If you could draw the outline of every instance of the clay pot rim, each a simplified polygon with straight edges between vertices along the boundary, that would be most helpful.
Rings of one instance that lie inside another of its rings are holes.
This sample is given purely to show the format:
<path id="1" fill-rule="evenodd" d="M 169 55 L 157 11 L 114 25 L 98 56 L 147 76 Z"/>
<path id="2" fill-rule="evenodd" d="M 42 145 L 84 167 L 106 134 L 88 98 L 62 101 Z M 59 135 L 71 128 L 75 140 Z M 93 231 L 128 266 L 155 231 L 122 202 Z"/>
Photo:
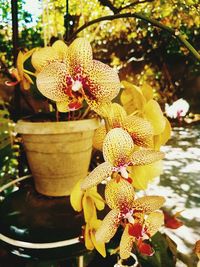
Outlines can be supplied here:
<path id="1" fill-rule="evenodd" d="M 32 122 L 23 120 L 19 120 L 16 125 L 15 127 L 15 131 L 20 134 L 59 134 L 81 132 L 92 131 L 100 127 L 100 120 L 97 118 L 91 118 L 93 119 L 88 119 L 72 121 L 48 122 Z"/>

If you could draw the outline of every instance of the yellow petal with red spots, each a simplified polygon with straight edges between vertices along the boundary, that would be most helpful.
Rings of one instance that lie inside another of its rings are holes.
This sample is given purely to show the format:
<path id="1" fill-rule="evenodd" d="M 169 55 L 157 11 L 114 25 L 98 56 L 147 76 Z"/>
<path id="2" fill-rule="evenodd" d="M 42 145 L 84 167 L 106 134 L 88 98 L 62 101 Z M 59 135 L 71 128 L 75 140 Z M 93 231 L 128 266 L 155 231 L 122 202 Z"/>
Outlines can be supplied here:
<path id="1" fill-rule="evenodd" d="M 127 113 L 130 114 L 134 112 L 139 110 L 139 111 L 143 110 L 144 104 L 145 106 L 146 101 L 145 97 L 144 97 L 140 88 L 126 81 L 123 81 L 122 84 L 124 86 L 124 90 L 122 91 L 121 98 L 121 102 Z"/>
<path id="2" fill-rule="evenodd" d="M 57 41 L 53 43 L 52 48 L 54 48 L 56 51 L 58 55 L 59 59 L 67 63 L 68 57 L 68 47 L 65 43 L 65 42 L 61 40 L 57 40 Z"/>
<path id="3" fill-rule="evenodd" d="M 110 241 L 110 240 L 115 234 L 119 226 L 121 219 L 119 210 L 111 210 L 106 216 L 103 220 L 101 225 L 97 231 L 95 235 L 97 242 L 101 242 L 106 243 Z"/>
<path id="4" fill-rule="evenodd" d="M 93 60 L 91 67 L 87 72 L 86 77 L 83 88 L 84 89 L 84 93 L 86 97 L 86 102 L 88 98 L 89 99 L 88 103 L 93 109 L 93 102 L 103 103 L 104 102 L 110 101 L 115 98 L 118 94 L 121 86 L 119 78 L 117 73 L 114 69 L 103 63 L 99 61 Z"/>
<path id="5" fill-rule="evenodd" d="M 106 136 L 103 145 L 103 155 L 105 160 L 110 162 L 114 166 L 121 166 L 127 164 L 133 151 L 134 145 L 131 136 L 128 134 L 129 133 L 121 128 L 116 128 L 109 131 Z"/>
<path id="6" fill-rule="evenodd" d="M 37 76 L 36 82 L 37 84 L 38 89 L 43 95 L 49 99 L 57 102 L 61 102 L 67 100 L 68 98 L 64 91 L 66 88 L 66 77 L 68 73 L 66 67 L 65 63 L 54 62 L 45 67 Z"/>
<path id="7" fill-rule="evenodd" d="M 89 42 L 86 38 L 76 38 L 69 47 L 68 51 L 69 59 L 69 63 L 73 74 L 76 74 L 76 69 L 79 68 L 84 68 L 82 69 L 89 68 L 92 64 L 92 57 L 93 59 L 92 52 L 92 48 Z"/>
<path id="8" fill-rule="evenodd" d="M 133 115 L 129 115 L 124 121 L 123 123 L 123 127 L 131 136 L 134 142 L 137 146 L 148 147 L 152 147 L 153 145 L 153 129 L 150 123 L 146 120 L 137 116 Z"/>
<path id="9" fill-rule="evenodd" d="M 164 223 L 164 216 L 162 212 L 156 211 L 151 213 L 150 213 L 146 219 L 145 222 L 145 226 L 147 233 L 150 237 L 154 235 L 160 228 Z"/>
<path id="10" fill-rule="evenodd" d="M 109 182 L 107 184 L 105 190 L 105 197 L 107 205 L 112 209 L 120 209 L 120 210 L 125 208 L 130 210 L 133 204 L 135 193 L 133 187 L 129 182 L 124 179 L 120 178 L 121 179 L 113 179 Z"/>
<path id="11" fill-rule="evenodd" d="M 98 166 L 85 178 L 81 184 L 82 191 L 83 190 L 85 190 L 94 186 L 100 183 L 107 178 L 112 174 L 112 170 L 113 166 L 108 162 L 104 162 Z"/>
<path id="12" fill-rule="evenodd" d="M 111 103 L 109 107 L 108 105 L 107 112 L 106 117 L 107 117 L 109 125 L 111 125 L 112 128 L 119 127 L 121 127 L 123 122 L 127 116 L 125 109 L 120 105 L 116 103 Z"/>
<path id="13" fill-rule="evenodd" d="M 129 174 L 133 181 L 132 184 L 136 189 L 140 189 L 144 190 L 147 189 L 149 183 L 152 182 L 153 179 L 161 174 L 163 170 L 163 165 L 162 161 L 158 161 L 147 165 L 141 166 L 132 166 L 129 168 L 130 172 Z"/>
<path id="14" fill-rule="evenodd" d="M 142 150 L 135 151 L 132 155 L 130 161 L 133 166 L 136 165 L 143 165 L 150 164 L 159 160 L 163 159 L 164 157 L 164 153 L 159 151 L 156 151 L 148 149 L 140 149 Z"/>
<path id="15" fill-rule="evenodd" d="M 93 139 L 93 147 L 98 150 L 102 151 L 103 147 L 103 142 L 105 138 L 106 134 L 106 131 L 105 126 L 102 126 L 100 127 L 95 131 Z"/>
<path id="16" fill-rule="evenodd" d="M 154 131 L 154 135 L 157 135 L 163 132 L 165 127 L 166 121 L 164 117 L 161 109 L 159 105 L 155 100 L 151 99 L 144 107 L 144 117 L 150 122 L 152 126 Z"/>
<path id="17" fill-rule="evenodd" d="M 133 236 L 129 235 L 128 231 L 129 227 L 129 224 L 127 224 L 122 235 L 120 243 L 120 258 L 122 259 L 126 259 L 130 257 L 130 254 L 132 250 L 135 239 Z"/>
<path id="18" fill-rule="evenodd" d="M 31 61 L 33 66 L 36 70 L 38 72 L 42 71 L 43 68 L 49 64 L 55 61 L 58 61 L 59 59 L 59 55 L 57 51 L 51 47 L 45 47 L 37 50 L 33 53 Z"/>
<path id="19" fill-rule="evenodd" d="M 140 198 L 139 198 L 134 201 L 133 205 L 133 209 L 137 210 L 135 211 L 140 211 L 144 213 L 150 213 L 158 209 L 164 204 L 165 200 L 165 198 L 161 196 L 145 196 Z"/>

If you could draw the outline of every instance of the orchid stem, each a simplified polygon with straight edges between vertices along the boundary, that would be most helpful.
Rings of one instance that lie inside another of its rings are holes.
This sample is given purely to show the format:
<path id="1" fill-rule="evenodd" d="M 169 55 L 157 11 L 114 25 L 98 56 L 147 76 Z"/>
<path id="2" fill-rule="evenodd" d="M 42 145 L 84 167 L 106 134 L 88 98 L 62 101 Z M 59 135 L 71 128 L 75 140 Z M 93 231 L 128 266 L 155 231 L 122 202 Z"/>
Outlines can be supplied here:
<path id="1" fill-rule="evenodd" d="M 36 77 L 36 74 L 30 71 L 24 69 L 24 71 L 25 73 L 33 76 Z"/>
<path id="2" fill-rule="evenodd" d="M 166 31 L 179 40 L 197 60 L 200 60 L 200 55 L 196 49 L 187 41 L 186 37 L 182 34 L 176 29 L 169 27 L 163 24 L 157 20 L 146 16 L 140 13 L 130 13 L 132 12 L 129 13 L 117 14 L 105 16 L 92 20 L 86 23 L 80 27 L 70 36 L 70 40 L 73 40 L 77 35 L 79 33 L 88 27 L 96 23 L 98 23 L 102 21 L 111 21 L 116 19 L 127 18 L 134 18 L 142 20 L 147 22 L 154 26 Z"/>

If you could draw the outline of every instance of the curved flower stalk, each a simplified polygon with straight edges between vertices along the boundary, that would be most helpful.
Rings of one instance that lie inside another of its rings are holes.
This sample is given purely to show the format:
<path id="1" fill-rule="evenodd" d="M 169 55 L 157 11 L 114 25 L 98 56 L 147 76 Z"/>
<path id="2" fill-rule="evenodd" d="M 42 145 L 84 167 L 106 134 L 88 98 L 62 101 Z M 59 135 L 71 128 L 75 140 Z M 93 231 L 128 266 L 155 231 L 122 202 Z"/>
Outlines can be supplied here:
<path id="1" fill-rule="evenodd" d="M 103 110 L 103 116 L 107 119 L 108 123 L 111 128 L 117 128 L 121 127 L 122 128 L 128 132 L 132 138 L 135 145 L 139 146 L 152 148 L 153 146 L 153 129 L 150 123 L 146 120 L 133 114 L 127 116 L 127 114 L 124 108 L 118 104 L 116 103 L 112 103 L 102 106 Z M 105 126 L 102 126 L 95 131 L 95 134 L 93 140 L 93 146 L 97 149 L 102 150 L 103 144 L 104 139 L 106 135 L 106 130 Z"/>
<path id="2" fill-rule="evenodd" d="M 27 72 L 24 68 L 24 64 L 27 59 L 31 57 L 31 56 L 35 50 L 36 49 L 33 49 L 29 51 L 24 53 L 20 51 L 18 54 L 17 58 L 16 67 L 11 70 L 11 75 L 17 80 L 14 82 L 6 82 L 6 85 L 10 86 L 14 86 L 18 84 L 20 84 L 21 89 L 26 90 L 30 89 L 30 85 L 34 83 L 28 74 L 28 70 Z"/>
<path id="3" fill-rule="evenodd" d="M 108 179 L 118 173 L 124 178 L 128 180 L 129 176 L 127 169 L 128 166 L 137 166 L 149 164 L 156 161 L 160 160 L 164 157 L 164 153 L 148 149 L 141 149 L 134 152 L 134 144 L 132 139 L 128 132 L 120 128 L 114 128 L 108 132 L 104 141 L 103 146 L 103 154 L 105 162 L 96 167 L 83 181 L 81 184 L 81 189 L 85 190 L 94 186 L 102 182 L 103 181 Z"/>
<path id="4" fill-rule="evenodd" d="M 135 199 L 135 194 L 132 185 L 122 178 L 112 180 L 106 185 L 105 194 L 105 198 L 107 203 L 111 210 L 106 216 L 103 221 L 100 227 L 97 231 L 95 237 L 98 242 L 103 242 L 108 243 L 115 234 L 119 226 L 122 225 L 124 228 L 120 243 L 120 258 L 125 259 L 129 257 L 135 243 L 139 252 L 145 255 L 151 256 L 154 252 L 152 247 L 145 241 L 151 238 L 160 228 L 164 221 L 164 217 L 161 211 L 158 211 L 165 201 L 164 197 L 158 196 L 147 196 Z"/>
<path id="5" fill-rule="evenodd" d="M 78 109 L 82 107 L 83 100 L 85 99 L 89 106 L 93 109 L 98 112 L 98 106 L 115 98 L 119 92 L 121 86 L 117 72 L 107 65 L 99 61 L 93 60 L 92 49 L 90 43 L 84 38 L 78 38 L 73 41 L 73 43 L 68 47 L 62 42 L 56 44 L 51 47 L 41 49 L 33 54 L 32 63 L 36 70 L 37 76 L 36 81 L 39 91 L 46 97 L 51 100 L 56 102 L 58 110 L 62 112 L 65 112 Z"/>
<path id="6" fill-rule="evenodd" d="M 159 105 L 153 98 L 153 89 L 149 85 L 145 84 L 140 88 L 128 82 L 124 81 L 122 82 L 124 89 L 121 95 L 121 101 L 123 106 L 129 115 L 130 114 L 135 113 L 139 116 L 149 121 L 153 127 L 154 143 L 154 148 L 159 149 L 161 145 L 164 145 L 170 137 L 171 133 L 171 127 L 169 122 L 163 114 L 161 109 Z"/>

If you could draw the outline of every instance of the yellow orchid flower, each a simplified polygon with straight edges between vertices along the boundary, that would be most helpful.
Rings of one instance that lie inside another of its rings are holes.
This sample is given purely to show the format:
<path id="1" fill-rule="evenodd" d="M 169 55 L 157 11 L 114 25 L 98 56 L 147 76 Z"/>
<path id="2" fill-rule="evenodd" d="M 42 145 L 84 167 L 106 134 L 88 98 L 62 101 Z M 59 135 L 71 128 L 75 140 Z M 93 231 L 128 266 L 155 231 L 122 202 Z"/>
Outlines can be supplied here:
<path id="1" fill-rule="evenodd" d="M 163 170 L 163 162 L 161 161 L 157 161 L 150 164 L 142 166 L 135 166 L 129 167 L 129 175 L 132 180 L 132 184 L 136 190 L 137 189 L 143 190 L 147 189 L 149 182 L 152 182 L 155 177 L 157 177 L 162 174 Z"/>
<path id="2" fill-rule="evenodd" d="M 98 106 L 105 102 L 109 102 L 118 95 L 121 86 L 117 72 L 107 65 L 99 61 L 93 60 L 92 49 L 90 43 L 84 38 L 76 38 L 68 48 L 65 44 L 57 43 L 51 47 L 42 48 L 34 53 L 32 57 L 32 63 L 36 70 L 37 74 L 36 82 L 39 90 L 44 96 L 51 100 L 56 102 L 59 111 L 64 112 L 81 108 L 83 100 L 85 99 L 89 106 L 93 109 L 97 108 L 96 111 L 98 112 Z"/>
<path id="3" fill-rule="evenodd" d="M 95 236 L 97 229 L 101 226 L 102 222 L 102 221 L 95 218 L 92 219 L 92 220 L 85 225 L 84 230 L 84 235 L 85 245 L 88 250 L 92 250 L 95 248 L 104 258 L 106 255 L 105 243 L 104 242 L 100 242 L 96 240 Z"/>
<path id="4" fill-rule="evenodd" d="M 122 82 L 124 89 L 121 95 L 121 101 L 124 107 L 128 114 L 136 113 L 137 114 L 150 122 L 153 129 L 154 141 L 154 148 L 159 149 L 161 145 L 167 142 L 170 137 L 171 131 L 170 124 L 166 117 L 165 118 L 159 105 L 153 98 L 153 89 L 149 85 L 145 84 L 140 88 L 126 81 Z"/>
<path id="5" fill-rule="evenodd" d="M 74 210 L 78 211 L 79 213 L 82 209 L 83 211 L 86 224 L 88 221 L 89 223 L 92 218 L 96 218 L 96 209 L 101 210 L 103 210 L 105 206 L 105 203 L 100 194 L 98 194 L 96 186 L 85 191 L 81 190 L 81 184 L 82 180 L 79 180 L 75 186 L 74 187 L 70 196 L 70 202 Z"/>
<path id="6" fill-rule="evenodd" d="M 133 140 L 135 145 L 145 147 L 153 147 L 153 129 L 150 123 L 146 120 L 140 117 L 133 114 L 127 116 L 127 114 L 124 108 L 118 104 L 116 103 L 112 103 L 105 105 L 101 108 L 105 109 L 102 112 L 103 116 L 107 119 L 110 128 L 116 128 L 120 127 L 127 131 L 129 133 Z M 94 135 L 93 142 L 93 146 L 97 149 L 102 150 L 103 145 L 103 141 L 106 135 L 106 130 L 105 126 L 102 126 L 96 130 Z"/>
<path id="7" fill-rule="evenodd" d="M 102 221 L 97 219 L 96 209 L 101 210 L 103 210 L 105 206 L 105 203 L 101 196 L 97 193 L 97 191 L 96 187 L 91 188 L 85 191 L 81 190 L 81 180 L 77 182 L 77 183 L 74 187 L 70 196 L 70 200 L 71 204 L 74 209 L 75 210 L 79 212 L 83 210 L 85 220 L 86 224 L 84 228 L 84 235 L 85 245 L 88 250 L 91 250 L 95 248 L 104 258 L 106 256 L 105 243 L 96 241 L 95 236 L 96 231 L 100 226 L 102 222 Z"/>
<path id="8" fill-rule="evenodd" d="M 165 201 L 164 197 L 158 196 L 147 196 L 136 199 L 134 198 L 135 194 L 132 185 L 127 181 L 122 178 L 115 180 L 114 179 L 107 183 L 105 191 L 105 198 L 108 205 L 112 210 L 107 214 L 98 230 L 97 231 L 95 236 L 97 241 L 108 243 L 115 234 L 121 223 L 125 228 L 125 229 L 122 235 L 120 243 L 120 256 L 123 260 L 129 257 L 134 244 L 135 243 L 139 252 L 145 255 L 151 256 L 154 252 L 151 246 L 144 241 L 151 238 L 160 228 L 164 221 L 164 217 L 161 211 L 158 211 Z"/>
<path id="9" fill-rule="evenodd" d="M 5 83 L 9 86 L 13 86 L 19 83 L 20 83 L 21 90 L 22 89 L 26 90 L 30 89 L 30 84 L 33 84 L 33 82 L 29 75 L 28 76 L 29 72 L 32 76 L 34 74 L 24 69 L 24 64 L 27 59 L 34 53 L 35 49 L 36 48 L 24 53 L 20 51 L 18 54 L 16 65 L 16 68 L 15 68 L 11 70 L 11 75 L 17 80 L 14 82 L 7 82 Z"/>
<path id="10" fill-rule="evenodd" d="M 164 153 L 156 151 L 149 149 L 141 149 L 134 152 L 134 144 L 132 139 L 128 132 L 120 128 L 114 128 L 108 132 L 104 141 L 103 146 L 103 154 L 105 162 L 96 167 L 81 183 L 81 189 L 85 190 L 94 186 L 100 183 L 104 180 L 106 180 L 118 172 L 125 179 L 129 179 L 129 175 L 127 169 L 130 166 L 137 166 L 149 164 L 162 159 L 164 157 Z"/>

